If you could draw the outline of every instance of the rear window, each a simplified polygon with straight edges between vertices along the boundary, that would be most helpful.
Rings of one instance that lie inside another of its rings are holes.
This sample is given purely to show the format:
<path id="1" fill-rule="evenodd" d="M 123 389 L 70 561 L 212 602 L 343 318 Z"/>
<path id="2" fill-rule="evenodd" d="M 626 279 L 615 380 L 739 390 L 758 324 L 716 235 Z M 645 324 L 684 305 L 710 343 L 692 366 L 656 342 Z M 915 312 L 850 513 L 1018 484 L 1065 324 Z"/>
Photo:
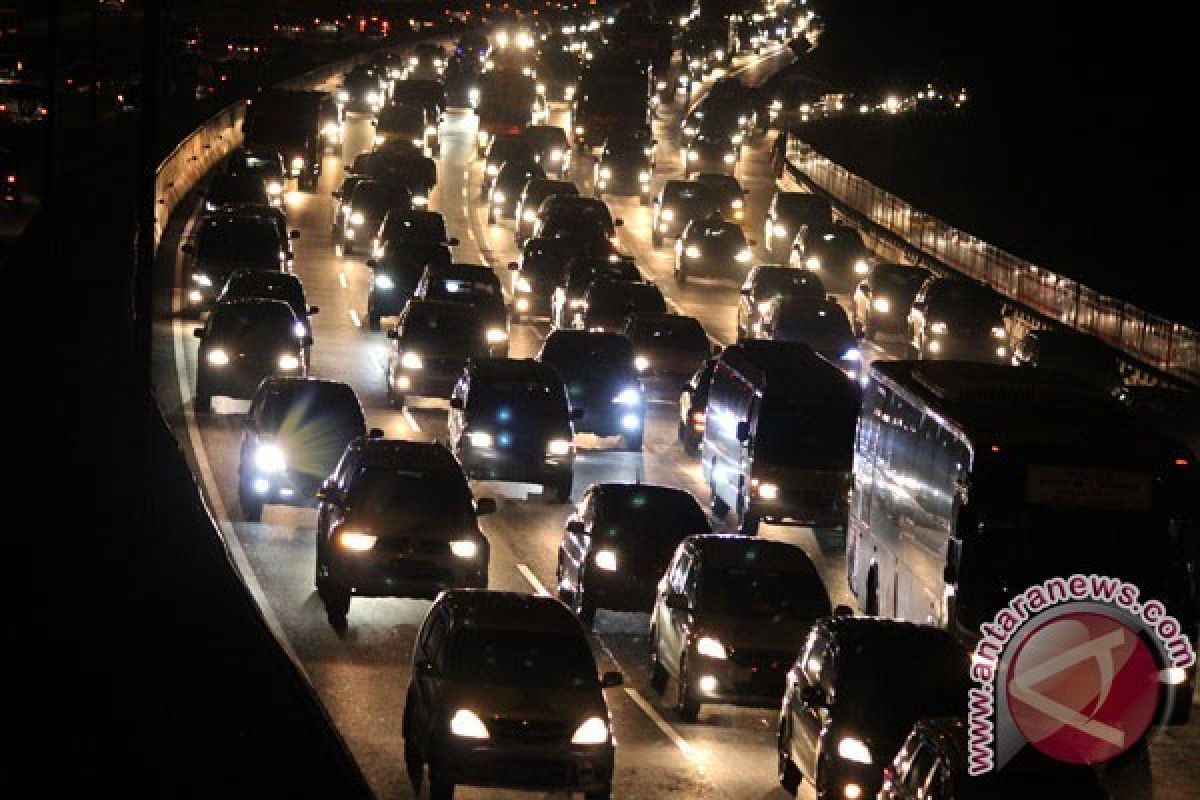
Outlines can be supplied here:
<path id="1" fill-rule="evenodd" d="M 633 356 L 631 344 L 624 335 L 594 335 L 569 333 L 564 335 L 551 334 L 544 345 L 542 360 L 553 365 L 569 365 L 576 366 L 589 363 L 608 364 L 627 366 L 632 360 Z"/>
<path id="2" fill-rule="evenodd" d="M 693 202 L 700 203 L 705 202 L 712 203 L 712 192 L 708 187 L 701 185 L 677 185 L 669 189 L 666 193 L 665 199 L 669 202 Z"/>
<path id="3" fill-rule="evenodd" d="M 411 129 L 422 127 L 424 123 L 424 111 L 421 107 L 399 105 L 387 107 L 380 115 L 378 122 L 380 128 Z"/>
<path id="4" fill-rule="evenodd" d="M 235 202 L 267 204 L 265 188 L 261 179 L 251 176 L 219 176 L 212 181 L 208 195 L 213 201 L 221 203 Z"/>
<path id="5" fill-rule="evenodd" d="M 758 270 L 754 280 L 756 291 L 762 294 L 784 294 L 800 296 L 810 296 L 820 298 L 825 297 L 825 290 L 819 278 L 803 270 L 788 268 Z"/>
<path id="6" fill-rule="evenodd" d="M 594 286 L 589 293 L 589 307 L 620 308 L 631 310 L 654 312 L 666 311 L 665 301 L 658 287 L 648 285 L 617 282 L 606 282 Z"/>

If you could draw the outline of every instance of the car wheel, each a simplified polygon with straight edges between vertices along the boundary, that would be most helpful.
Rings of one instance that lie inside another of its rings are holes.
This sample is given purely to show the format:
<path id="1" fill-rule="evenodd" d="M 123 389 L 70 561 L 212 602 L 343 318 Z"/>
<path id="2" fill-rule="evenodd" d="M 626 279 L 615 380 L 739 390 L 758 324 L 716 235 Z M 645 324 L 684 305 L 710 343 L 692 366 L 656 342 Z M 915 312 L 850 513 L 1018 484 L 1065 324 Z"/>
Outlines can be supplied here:
<path id="1" fill-rule="evenodd" d="M 674 278 L 677 285 L 681 287 L 686 287 L 688 283 L 688 277 L 686 269 L 679 265 L 677 265 L 674 274 Z"/>
<path id="2" fill-rule="evenodd" d="M 740 534 L 746 536 L 757 536 L 761 520 L 761 516 L 747 513 L 742 513 L 739 529 Z"/>
<path id="3" fill-rule="evenodd" d="M 453 800 L 455 789 L 455 785 L 451 782 L 443 780 L 440 776 L 435 773 L 430 776 L 430 800 Z"/>
<path id="4" fill-rule="evenodd" d="M 487 221 L 490 226 L 496 224 L 496 217 L 494 209 L 490 209 L 487 216 Z"/>
<path id="5" fill-rule="evenodd" d="M 212 395 L 198 388 L 194 400 L 194 411 L 198 413 L 210 413 L 212 410 Z"/>
<path id="6" fill-rule="evenodd" d="M 573 485 L 573 475 L 570 474 L 553 485 L 555 500 L 560 504 L 564 504 L 570 502 Z"/>
<path id="7" fill-rule="evenodd" d="M 720 497 L 716 491 L 715 486 L 710 479 L 709 487 L 711 499 L 710 504 L 713 516 L 718 519 L 723 519 L 729 512 L 729 507 L 725 501 Z"/>
<path id="8" fill-rule="evenodd" d="M 781 724 L 777 739 L 778 779 L 781 786 L 790 796 L 796 796 L 802 779 L 801 774 L 788 753 L 790 749 L 790 739 L 783 724 Z"/>
<path id="9" fill-rule="evenodd" d="M 331 580 L 326 580 L 320 596 L 325 607 L 327 616 L 331 624 L 337 627 L 345 623 L 351 602 L 351 588 L 345 584 L 337 583 Z"/>
<path id="10" fill-rule="evenodd" d="M 635 434 L 628 434 L 623 436 L 624 451 L 632 452 L 641 452 L 643 448 L 644 433 L 640 430 Z"/>
<path id="11" fill-rule="evenodd" d="M 372 311 L 368 311 L 368 320 L 369 330 L 376 332 L 381 331 L 381 315 Z"/>
<path id="12" fill-rule="evenodd" d="M 263 504 L 262 500 L 251 496 L 243 491 L 239 491 L 239 501 L 245 520 L 252 522 L 260 522 L 262 518 Z"/>
<path id="13" fill-rule="evenodd" d="M 610 800 L 612 793 L 611 786 L 604 789 L 584 793 L 585 800 Z"/>
<path id="14" fill-rule="evenodd" d="M 658 643 L 656 630 L 652 630 L 650 638 L 650 686 L 659 696 L 663 695 L 667 687 L 668 681 L 668 675 L 658 656 Z"/>
<path id="15" fill-rule="evenodd" d="M 418 748 L 412 740 L 406 738 L 404 742 L 404 760 L 407 773 L 415 794 L 419 795 L 424 776 L 424 761 Z"/>
<path id="16" fill-rule="evenodd" d="M 701 704 L 694 694 L 690 682 L 686 653 L 680 656 L 680 670 L 677 684 L 676 711 L 682 722 L 693 723 L 697 720 Z"/>
<path id="17" fill-rule="evenodd" d="M 574 603 L 573 607 L 578 618 L 588 632 L 593 629 L 597 610 L 594 599 L 592 599 L 584 584 L 584 578 L 581 576 L 574 590 Z"/>
<path id="18" fill-rule="evenodd" d="M 652 245 L 657 248 L 663 246 L 663 239 L 662 234 L 656 230 L 652 232 Z"/>

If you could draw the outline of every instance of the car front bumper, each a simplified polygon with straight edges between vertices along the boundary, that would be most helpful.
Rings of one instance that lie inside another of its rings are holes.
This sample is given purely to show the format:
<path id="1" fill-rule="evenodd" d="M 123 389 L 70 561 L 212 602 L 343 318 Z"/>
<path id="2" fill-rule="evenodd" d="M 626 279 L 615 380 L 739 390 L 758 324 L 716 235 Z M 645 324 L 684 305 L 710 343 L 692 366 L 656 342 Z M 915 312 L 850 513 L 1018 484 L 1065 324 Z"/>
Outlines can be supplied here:
<path id="1" fill-rule="evenodd" d="M 452 783 L 488 787 L 500 787 L 530 790 L 568 790 L 578 792 L 605 791 L 612 785 L 615 755 L 612 745 L 590 746 L 539 746 L 497 743 L 489 741 L 477 744 L 467 744 L 459 740 L 445 745 L 440 753 L 432 759 L 431 770 Z"/>
<path id="2" fill-rule="evenodd" d="M 351 588 L 356 596 L 369 597 L 433 597 L 442 590 L 456 588 L 487 588 L 489 556 L 487 548 L 483 546 L 475 557 L 469 559 L 459 558 L 448 551 L 446 543 L 414 542 L 411 547 L 384 551 L 338 555 L 329 566 L 329 576 L 331 580 Z"/>

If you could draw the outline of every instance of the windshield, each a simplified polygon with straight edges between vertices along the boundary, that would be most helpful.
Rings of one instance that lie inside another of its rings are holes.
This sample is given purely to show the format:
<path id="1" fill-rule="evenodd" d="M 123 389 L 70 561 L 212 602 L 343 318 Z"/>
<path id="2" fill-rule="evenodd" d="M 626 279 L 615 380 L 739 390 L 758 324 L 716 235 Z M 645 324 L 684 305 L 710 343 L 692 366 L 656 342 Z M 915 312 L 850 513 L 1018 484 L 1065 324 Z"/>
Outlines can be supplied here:
<path id="1" fill-rule="evenodd" d="M 541 360 L 561 370 L 568 370 L 590 367 L 601 369 L 614 368 L 627 371 L 630 367 L 633 357 L 631 346 L 627 338 L 622 335 L 580 335 L 576 334 L 552 335 L 546 341 Z"/>
<path id="2" fill-rule="evenodd" d="M 897 293 L 910 296 L 914 295 L 928 277 L 928 273 L 923 271 L 905 268 L 897 269 L 889 269 L 879 265 L 873 271 L 871 280 L 876 291 L 883 293 Z"/>
<path id="3" fill-rule="evenodd" d="M 850 467 L 853 438 L 857 422 L 858 407 L 850 398 L 845 403 L 817 405 L 813 404 L 798 405 L 788 402 L 787 398 L 779 398 L 768 395 L 760 412 L 754 439 L 755 460 L 761 460 L 772 466 L 788 466 L 807 469 L 846 470 Z"/>
<path id="4" fill-rule="evenodd" d="M 811 240 L 814 247 L 823 247 L 830 250 L 859 250 L 863 249 L 862 241 L 857 232 L 841 226 L 836 227 L 821 231 L 817 231 L 815 235 Z"/>
<path id="5" fill-rule="evenodd" d="M 840 642 L 834 701 L 840 711 L 851 717 L 869 717 L 876 723 L 888 746 L 894 741 L 897 747 L 918 716 L 962 715 L 967 699 L 967 661 L 958 645 L 948 637 L 930 637 L 930 641 L 899 641 L 898 637 L 882 636 Z M 906 658 L 896 660 L 894 653 L 904 651 Z M 880 669 L 880 664 L 887 664 L 887 669 Z"/>
<path id="6" fill-rule="evenodd" d="M 281 302 L 272 302 L 260 303 L 241 303 L 219 304 L 214 312 L 209 335 L 214 339 L 235 340 L 243 340 L 251 338 L 277 340 L 282 337 L 292 337 L 294 333 L 295 316 L 289 307 Z"/>
<path id="7" fill-rule="evenodd" d="M 635 322 L 629 332 L 629 336 L 636 346 L 657 349 L 662 349 L 686 352 L 707 352 L 709 348 L 708 340 L 703 328 L 696 319 L 685 317 L 649 321 L 643 320 Z"/>
<path id="8" fill-rule="evenodd" d="M 278 265 L 280 257 L 280 244 L 277 232 L 272 225 L 264 223 L 245 225 L 221 225 L 202 229 L 197 236 L 196 255 L 198 260 Z"/>
<path id="9" fill-rule="evenodd" d="M 786 294 L 792 296 L 799 296 L 821 298 L 825 297 L 825 290 L 819 278 L 803 270 L 788 268 L 758 270 L 754 279 L 757 293 L 765 296 Z"/>
<path id="10" fill-rule="evenodd" d="M 526 631 L 486 630 L 466 628 L 455 633 L 450 644 L 447 660 L 447 673 L 455 679 L 487 685 L 527 688 L 582 688 L 597 685 L 595 662 L 586 641 L 579 636 Z"/>
<path id="11" fill-rule="evenodd" d="M 596 522 L 592 533 L 599 547 L 606 541 L 634 544 L 644 551 L 664 555 L 674 551 L 683 536 L 711 532 L 707 516 L 690 494 L 680 491 L 656 491 L 648 489 L 631 488 L 615 490 L 609 489 L 601 494 L 596 513 Z"/>
<path id="12" fill-rule="evenodd" d="M 473 528 L 474 517 L 466 483 L 452 474 L 379 466 L 367 466 L 359 470 L 349 483 L 348 504 L 354 516 L 364 515 L 370 517 L 373 523 L 383 523 L 378 527 L 372 526 L 371 531 L 381 536 L 412 533 L 430 528 L 459 530 Z"/>
<path id="13" fill-rule="evenodd" d="M 804 215 L 817 216 L 823 213 L 826 217 L 831 215 L 829 202 L 815 195 L 803 194 L 797 195 L 789 194 L 779 196 L 776 205 L 778 213 L 789 216 Z"/>
<path id="14" fill-rule="evenodd" d="M 986 290 L 968 283 L 943 283 L 928 295 L 928 314 L 969 323 L 973 327 L 992 324 L 1002 324 L 1002 302 L 997 297 Z"/>
<path id="15" fill-rule="evenodd" d="M 428 352 L 487 352 L 484 321 L 475 314 L 413 308 L 404 320 L 401 338 L 405 347 L 415 347 Z"/>
<path id="16" fill-rule="evenodd" d="M 320 478 L 328 476 L 352 439 L 365 434 L 365 420 L 351 388 L 321 384 L 295 387 L 290 391 L 272 393 L 265 404 L 257 429 L 261 434 L 277 434 L 283 444 L 289 469 Z"/>
<path id="17" fill-rule="evenodd" d="M 276 299 L 284 301 L 298 314 L 306 313 L 303 290 L 298 283 L 286 280 L 273 281 L 268 279 L 259 280 L 258 276 L 268 277 L 273 274 L 269 272 L 256 272 L 249 275 L 236 276 L 231 279 L 222 295 L 222 299 L 242 297 L 250 297 Z"/>
<path id="18" fill-rule="evenodd" d="M 468 276 L 460 277 L 446 277 L 432 278 L 429 282 L 426 294 L 426 299 L 466 303 L 473 303 L 494 298 L 500 295 L 500 289 L 494 278 L 490 280 Z"/>
<path id="19" fill-rule="evenodd" d="M 410 242 L 416 240 L 440 243 L 446 241 L 446 232 L 443 218 L 439 215 L 432 215 L 413 218 L 390 218 L 385 229 L 384 238 L 389 240 Z"/>
<path id="20" fill-rule="evenodd" d="M 698 185 L 696 186 L 684 186 L 672 189 L 665 193 L 664 203 L 694 204 L 713 204 L 712 192 L 707 187 Z"/>
<path id="21" fill-rule="evenodd" d="M 754 569 L 705 570 L 699 590 L 699 605 L 702 610 L 712 613 L 764 619 L 812 619 L 829 614 L 831 610 L 829 598 L 815 573 L 777 572 Z"/>
<path id="22" fill-rule="evenodd" d="M 536 381 L 497 380 L 484 385 L 478 390 L 471 390 L 468 400 L 473 418 L 489 417 L 500 423 L 527 421 L 532 422 L 543 421 L 565 426 L 567 417 L 567 400 L 562 385 Z"/>

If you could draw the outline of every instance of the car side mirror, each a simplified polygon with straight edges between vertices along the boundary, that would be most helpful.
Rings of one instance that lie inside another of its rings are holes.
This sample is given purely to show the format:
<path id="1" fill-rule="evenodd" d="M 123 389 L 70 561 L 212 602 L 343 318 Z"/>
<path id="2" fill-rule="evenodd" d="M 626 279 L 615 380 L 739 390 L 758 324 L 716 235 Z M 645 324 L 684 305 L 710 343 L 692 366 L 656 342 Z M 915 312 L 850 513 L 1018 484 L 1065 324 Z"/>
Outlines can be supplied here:
<path id="1" fill-rule="evenodd" d="M 587 532 L 585 526 L 582 520 L 578 519 L 569 519 L 566 524 L 566 532 L 576 535 L 583 535 Z"/>
<path id="2" fill-rule="evenodd" d="M 386 338 L 393 340 L 399 340 L 399 335 L 397 329 L 393 328 L 386 331 Z"/>
<path id="3" fill-rule="evenodd" d="M 497 504 L 494 498 L 487 497 L 476 499 L 475 506 L 475 516 L 482 516 L 496 513 L 497 509 Z"/>
<path id="4" fill-rule="evenodd" d="M 464 403 L 461 397 L 452 397 L 449 404 L 452 409 L 461 411 L 464 410 Z"/>
<path id="5" fill-rule="evenodd" d="M 579 421 L 583 419 L 584 415 L 584 409 L 580 408 L 576 408 L 570 410 L 569 417 L 571 421 Z"/>
<path id="6" fill-rule="evenodd" d="M 204 338 L 205 332 L 204 327 L 197 327 L 193 329 L 193 334 L 196 338 L 200 339 Z"/>
<path id="7" fill-rule="evenodd" d="M 314 305 L 310 305 L 307 309 L 307 314 L 311 316 L 318 314 L 320 310 L 319 306 Z"/>
<path id="8" fill-rule="evenodd" d="M 183 244 L 180 249 L 185 254 L 193 254 L 195 247 L 191 244 Z"/>
<path id="9" fill-rule="evenodd" d="M 624 224 L 624 220 L 620 218 L 618 218 L 614 220 L 614 227 L 622 227 Z"/>
<path id="10" fill-rule="evenodd" d="M 833 610 L 833 617 L 850 617 L 854 616 L 854 611 L 850 606 L 843 604 L 838 604 Z"/>
<path id="11" fill-rule="evenodd" d="M 800 698 L 801 702 L 805 707 L 817 709 L 827 707 L 828 703 L 827 697 L 823 689 L 818 686 L 804 686 L 800 692 Z"/>
<path id="12" fill-rule="evenodd" d="M 738 422 L 736 429 L 736 437 L 739 442 L 744 443 L 748 442 L 750 435 L 750 430 L 749 421 L 743 420 Z"/>
<path id="13" fill-rule="evenodd" d="M 686 611 L 690 610 L 690 605 L 685 594 L 677 592 L 673 592 L 666 595 L 665 600 L 665 604 L 668 609 L 682 611 Z"/>
<path id="14" fill-rule="evenodd" d="M 601 676 L 600 683 L 602 689 L 615 688 L 623 685 L 624 681 L 622 673 L 614 671 L 610 671 L 605 673 Z"/>
<path id="15" fill-rule="evenodd" d="M 719 344 L 713 344 L 711 348 L 711 355 L 714 357 L 718 357 L 723 351 L 723 346 Z"/>
<path id="16" fill-rule="evenodd" d="M 507 264 L 507 268 L 511 271 L 515 271 L 519 270 L 519 265 L 516 261 L 512 261 Z"/>
<path id="17" fill-rule="evenodd" d="M 912 303 L 911 309 L 915 311 L 924 312 L 927 306 L 925 301 L 916 301 Z"/>
<path id="18" fill-rule="evenodd" d="M 370 428 L 367 433 L 367 437 L 373 439 L 379 439 L 384 438 L 385 434 L 383 429 L 379 428 Z"/>
<path id="19" fill-rule="evenodd" d="M 374 268 L 378 266 L 378 260 L 374 258 L 369 258 L 365 260 L 365 265 L 371 268 Z"/>
<path id="20" fill-rule="evenodd" d="M 452 237 L 447 240 L 447 244 L 452 247 L 456 247 L 460 245 L 460 240 L 456 237 Z"/>

